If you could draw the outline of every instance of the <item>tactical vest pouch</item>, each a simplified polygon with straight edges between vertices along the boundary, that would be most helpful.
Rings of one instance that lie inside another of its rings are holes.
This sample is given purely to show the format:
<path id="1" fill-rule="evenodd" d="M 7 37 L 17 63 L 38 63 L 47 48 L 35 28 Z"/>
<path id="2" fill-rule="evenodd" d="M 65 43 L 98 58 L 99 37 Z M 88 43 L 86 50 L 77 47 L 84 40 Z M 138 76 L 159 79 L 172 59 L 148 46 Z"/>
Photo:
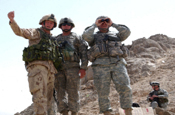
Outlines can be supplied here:
<path id="1" fill-rule="evenodd" d="M 59 58 L 56 58 L 53 62 L 54 65 L 57 70 L 61 69 L 62 57 L 57 57 Z"/>
<path id="2" fill-rule="evenodd" d="M 65 61 L 79 62 L 79 58 L 77 54 L 73 51 L 69 51 L 65 49 L 63 51 L 63 56 Z"/>
<path id="3" fill-rule="evenodd" d="M 65 61 L 71 60 L 70 59 L 70 55 L 69 51 L 68 51 L 64 49 L 63 52 L 63 56 Z"/>
<path id="4" fill-rule="evenodd" d="M 166 98 L 159 98 L 159 102 L 162 103 L 167 103 L 168 101 L 168 99 Z"/>
<path id="5" fill-rule="evenodd" d="M 25 48 L 23 51 L 23 61 L 30 62 L 36 60 L 53 60 L 53 56 L 49 55 L 51 54 L 50 51 L 43 51 L 35 49 L 31 46 L 32 47 Z"/>
<path id="6" fill-rule="evenodd" d="M 124 47 L 124 43 L 121 47 L 121 49 L 123 52 L 122 58 L 123 57 L 124 58 L 129 56 L 129 51 L 127 47 L 125 45 Z"/>
<path id="7" fill-rule="evenodd" d="M 76 61 L 74 62 L 79 62 L 80 58 L 77 53 L 74 53 L 74 56 L 72 60 Z"/>
<path id="8" fill-rule="evenodd" d="M 91 62 L 93 62 L 97 56 L 101 54 L 99 46 L 95 44 L 94 46 L 90 48 L 87 52 L 88 58 Z"/>
<path id="9" fill-rule="evenodd" d="M 114 57 L 123 55 L 123 52 L 120 48 L 119 44 L 118 44 L 115 42 L 110 42 L 108 43 L 109 49 L 109 56 Z"/>
<path id="10" fill-rule="evenodd" d="M 34 55 L 31 55 L 34 53 L 30 52 L 29 54 L 28 49 L 29 48 L 24 48 L 23 53 L 23 61 L 25 61 L 29 62 L 35 59 Z M 28 57 L 29 57 L 29 58 L 28 59 Z"/>
<path id="11" fill-rule="evenodd" d="M 102 42 L 98 44 L 99 49 L 102 55 L 103 54 L 107 54 L 107 50 L 108 52 L 107 47 L 107 46 L 106 42 Z"/>

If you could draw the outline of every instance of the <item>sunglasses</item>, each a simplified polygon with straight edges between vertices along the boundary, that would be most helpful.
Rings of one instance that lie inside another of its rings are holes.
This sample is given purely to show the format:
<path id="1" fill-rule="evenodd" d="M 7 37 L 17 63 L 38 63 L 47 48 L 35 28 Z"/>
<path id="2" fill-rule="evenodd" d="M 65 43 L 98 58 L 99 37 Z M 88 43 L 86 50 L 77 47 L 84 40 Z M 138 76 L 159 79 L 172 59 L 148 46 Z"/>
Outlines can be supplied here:
<path id="1" fill-rule="evenodd" d="M 101 22 L 105 22 L 103 21 L 109 22 L 109 19 L 102 19 Z"/>
<path id="2" fill-rule="evenodd" d="M 70 23 L 63 23 L 62 26 L 67 26 L 65 25 L 72 26 L 72 24 Z"/>
<path id="3" fill-rule="evenodd" d="M 152 85 L 154 87 L 159 85 Z"/>
<path id="4" fill-rule="evenodd" d="M 160 85 L 157 83 L 153 83 L 150 85 Z"/>
<path id="5" fill-rule="evenodd" d="M 158 86 L 159 88 L 159 85 L 157 84 L 152 84 L 151 86 L 153 87 Z"/>

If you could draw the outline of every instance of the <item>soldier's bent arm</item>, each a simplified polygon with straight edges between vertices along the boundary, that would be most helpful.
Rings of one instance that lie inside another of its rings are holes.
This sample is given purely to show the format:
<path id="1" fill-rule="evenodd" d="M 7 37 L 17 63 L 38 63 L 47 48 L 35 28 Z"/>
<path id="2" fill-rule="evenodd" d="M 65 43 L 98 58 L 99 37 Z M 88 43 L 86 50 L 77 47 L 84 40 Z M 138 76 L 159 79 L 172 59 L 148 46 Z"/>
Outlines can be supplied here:
<path id="1" fill-rule="evenodd" d="M 148 95 L 147 100 L 149 103 L 151 101 L 150 98 L 151 97 L 149 93 L 149 97 Z"/>
<path id="2" fill-rule="evenodd" d="M 130 34 L 131 32 L 129 28 L 127 26 L 113 23 L 111 26 L 115 28 L 120 32 L 118 34 L 117 32 L 117 36 L 122 40 L 120 41 L 124 41 L 126 38 L 127 40 L 127 38 Z"/>
<path id="3" fill-rule="evenodd" d="M 163 94 L 157 96 L 160 98 L 168 98 L 168 92 L 166 90 L 162 90 L 162 92 Z"/>
<path id="4" fill-rule="evenodd" d="M 38 38 L 39 34 L 40 35 L 38 31 L 35 30 L 37 29 L 21 29 L 18 25 L 15 20 L 12 22 L 10 22 L 10 25 L 14 33 L 19 36 L 23 37 L 27 39 L 34 39 Z"/>
<path id="5" fill-rule="evenodd" d="M 86 71 L 88 63 L 87 54 L 87 47 L 88 47 L 86 42 L 84 42 L 86 41 L 81 38 L 83 37 L 80 37 L 79 42 L 79 51 L 81 62 L 81 66 L 80 67 L 81 69 L 85 69 Z"/>
<path id="6" fill-rule="evenodd" d="M 97 27 L 96 24 L 93 24 L 93 25 L 86 28 L 82 36 L 84 40 L 85 40 L 89 43 L 93 42 L 94 38 L 94 34 L 93 36 L 95 28 Z"/>

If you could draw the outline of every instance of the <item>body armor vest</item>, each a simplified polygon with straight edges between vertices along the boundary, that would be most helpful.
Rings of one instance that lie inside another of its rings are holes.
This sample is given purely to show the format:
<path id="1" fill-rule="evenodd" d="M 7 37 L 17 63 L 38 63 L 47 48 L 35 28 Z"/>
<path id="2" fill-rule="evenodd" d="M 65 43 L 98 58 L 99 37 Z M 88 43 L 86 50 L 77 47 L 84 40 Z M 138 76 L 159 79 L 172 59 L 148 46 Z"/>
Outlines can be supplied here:
<path id="1" fill-rule="evenodd" d="M 35 45 L 30 46 L 26 48 L 24 48 L 23 53 L 23 61 L 27 62 L 31 62 L 37 60 L 41 60 L 48 61 L 48 60 L 52 61 L 56 69 L 59 69 L 60 68 L 61 60 L 60 53 L 58 49 L 58 45 L 55 42 L 54 38 L 53 37 L 52 39 L 50 35 L 48 35 L 39 29 L 37 30 L 39 30 L 41 39 L 39 43 Z"/>
<path id="2" fill-rule="evenodd" d="M 99 33 L 94 35 L 94 42 L 90 44 L 91 47 L 88 52 L 88 59 L 92 62 L 96 60 L 94 59 L 105 56 L 112 57 L 116 57 L 117 59 L 117 56 L 122 57 L 127 57 L 127 52 L 126 50 L 128 49 L 124 49 L 127 47 L 122 46 L 121 42 L 120 42 L 118 37 L 115 38 L 117 39 L 111 38 L 110 37 L 107 33 Z"/>
<path id="3" fill-rule="evenodd" d="M 80 60 L 78 52 L 75 47 L 74 44 L 76 44 L 76 38 L 78 37 L 73 34 L 75 33 L 72 33 L 73 35 L 65 37 L 66 36 L 62 37 L 62 36 L 57 39 L 57 43 L 60 44 L 61 44 L 62 48 L 61 46 L 61 51 L 63 55 L 64 59 L 64 61 L 77 62 L 79 63 L 79 59 Z"/>

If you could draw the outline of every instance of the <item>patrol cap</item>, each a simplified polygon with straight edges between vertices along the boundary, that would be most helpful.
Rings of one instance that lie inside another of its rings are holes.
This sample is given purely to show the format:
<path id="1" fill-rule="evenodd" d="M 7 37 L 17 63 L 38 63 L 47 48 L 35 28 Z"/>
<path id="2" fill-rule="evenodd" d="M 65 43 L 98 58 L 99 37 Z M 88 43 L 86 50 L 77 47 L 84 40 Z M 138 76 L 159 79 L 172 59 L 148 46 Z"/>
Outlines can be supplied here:
<path id="1" fill-rule="evenodd" d="M 57 25 L 57 21 L 54 15 L 53 14 L 49 14 L 44 16 L 40 19 L 39 24 L 42 25 L 42 21 L 43 22 L 47 20 L 53 21 L 55 24 L 54 25 L 54 29 Z"/>

